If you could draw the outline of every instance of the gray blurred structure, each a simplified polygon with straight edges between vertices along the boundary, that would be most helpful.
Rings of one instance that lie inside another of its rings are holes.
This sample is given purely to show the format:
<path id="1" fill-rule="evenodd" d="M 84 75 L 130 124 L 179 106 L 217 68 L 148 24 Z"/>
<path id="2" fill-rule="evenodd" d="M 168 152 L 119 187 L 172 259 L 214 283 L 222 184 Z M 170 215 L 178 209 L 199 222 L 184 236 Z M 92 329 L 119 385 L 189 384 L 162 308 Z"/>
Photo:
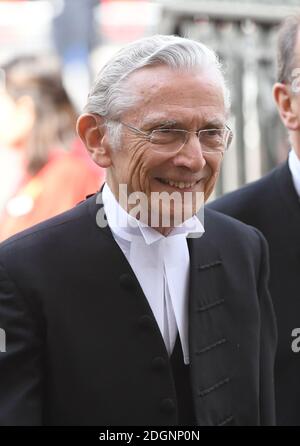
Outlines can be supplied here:
<path id="1" fill-rule="evenodd" d="M 300 13 L 299 0 L 287 0 L 283 3 L 275 0 L 264 0 L 259 2 L 251 0 L 228 1 L 176 0 L 159 0 L 162 8 L 159 32 L 166 34 L 176 34 L 201 41 L 215 50 L 225 65 L 226 75 L 232 96 L 232 111 L 231 122 L 235 136 L 232 148 L 225 156 L 223 169 L 217 190 L 217 195 L 234 189 L 249 181 L 256 179 L 276 165 L 286 157 L 289 147 L 285 130 L 279 118 L 272 96 L 272 86 L 276 79 L 276 42 L 278 25 L 283 18 L 291 14 Z"/>
<path id="2" fill-rule="evenodd" d="M 80 111 L 85 104 L 88 93 L 91 80 L 90 53 L 97 40 L 96 26 L 94 18 L 95 9 L 99 6 L 101 0 L 53 0 L 54 15 L 52 23 L 52 28 L 53 42 L 61 62 L 63 77 L 65 86 L 77 109 Z"/>

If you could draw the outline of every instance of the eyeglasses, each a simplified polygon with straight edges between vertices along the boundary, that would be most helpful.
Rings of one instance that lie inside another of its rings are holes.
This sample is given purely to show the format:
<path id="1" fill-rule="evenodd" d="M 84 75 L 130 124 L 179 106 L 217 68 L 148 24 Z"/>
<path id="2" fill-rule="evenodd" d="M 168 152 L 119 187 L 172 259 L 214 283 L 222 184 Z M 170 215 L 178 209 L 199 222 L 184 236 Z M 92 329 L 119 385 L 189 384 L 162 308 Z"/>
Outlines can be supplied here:
<path id="1" fill-rule="evenodd" d="M 223 128 L 215 129 L 204 129 L 196 131 L 191 131 L 180 129 L 170 129 L 166 128 L 153 130 L 150 132 L 145 132 L 121 121 L 120 123 L 135 133 L 143 136 L 146 140 L 150 142 L 154 151 L 162 153 L 178 153 L 188 140 L 190 134 L 196 134 L 200 143 L 202 152 L 205 153 L 224 153 L 229 147 L 233 137 L 233 134 L 231 130 L 227 125 Z"/>

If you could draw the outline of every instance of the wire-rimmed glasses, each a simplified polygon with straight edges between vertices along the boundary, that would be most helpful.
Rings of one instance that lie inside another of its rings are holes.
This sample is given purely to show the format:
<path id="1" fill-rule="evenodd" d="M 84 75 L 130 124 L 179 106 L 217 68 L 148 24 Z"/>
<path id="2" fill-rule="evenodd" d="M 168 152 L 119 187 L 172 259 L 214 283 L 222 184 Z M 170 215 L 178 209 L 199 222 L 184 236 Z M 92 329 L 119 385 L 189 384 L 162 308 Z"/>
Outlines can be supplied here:
<path id="1" fill-rule="evenodd" d="M 141 135 L 150 142 L 154 151 L 162 153 L 175 153 L 181 150 L 188 140 L 190 134 L 196 134 L 200 143 L 202 152 L 207 153 L 224 153 L 228 148 L 232 140 L 233 134 L 231 130 L 227 125 L 222 128 L 214 128 L 203 129 L 196 131 L 190 131 L 181 129 L 167 128 L 155 129 L 149 132 L 146 132 L 134 127 L 131 125 L 120 121 L 121 124 L 137 134 Z"/>

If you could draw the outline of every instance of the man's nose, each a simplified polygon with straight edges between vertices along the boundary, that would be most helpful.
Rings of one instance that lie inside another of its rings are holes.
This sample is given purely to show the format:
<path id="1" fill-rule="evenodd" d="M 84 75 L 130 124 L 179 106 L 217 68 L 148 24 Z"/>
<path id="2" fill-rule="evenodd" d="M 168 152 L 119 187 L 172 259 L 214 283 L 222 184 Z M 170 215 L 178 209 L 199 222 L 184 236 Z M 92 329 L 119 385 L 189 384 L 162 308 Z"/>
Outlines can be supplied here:
<path id="1" fill-rule="evenodd" d="M 174 156 L 173 162 L 176 166 L 185 167 L 192 171 L 192 172 L 196 172 L 204 168 L 206 164 L 206 160 L 203 154 L 203 148 L 198 137 L 196 133 L 190 133 L 186 142 L 179 152 Z"/>

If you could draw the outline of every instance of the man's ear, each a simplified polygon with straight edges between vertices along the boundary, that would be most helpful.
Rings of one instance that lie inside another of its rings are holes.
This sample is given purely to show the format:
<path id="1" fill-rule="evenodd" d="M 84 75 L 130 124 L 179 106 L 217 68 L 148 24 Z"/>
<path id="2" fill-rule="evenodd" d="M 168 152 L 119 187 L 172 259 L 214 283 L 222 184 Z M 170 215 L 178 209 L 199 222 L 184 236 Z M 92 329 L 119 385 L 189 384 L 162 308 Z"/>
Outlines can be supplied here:
<path id="1" fill-rule="evenodd" d="M 285 84 L 277 82 L 273 87 L 273 96 L 275 101 L 281 118 L 283 123 L 288 130 L 296 131 L 300 129 L 300 119 L 298 107 L 296 105 L 295 98 L 289 86 Z"/>
<path id="2" fill-rule="evenodd" d="M 110 153 L 111 153 L 111 149 L 106 128 L 103 124 L 104 124 L 104 119 L 100 116 L 87 113 L 80 116 L 77 121 L 77 132 L 79 136 L 85 145 L 87 149 L 91 155 L 92 159 L 100 166 L 104 168 L 110 167 L 112 163 Z"/>

